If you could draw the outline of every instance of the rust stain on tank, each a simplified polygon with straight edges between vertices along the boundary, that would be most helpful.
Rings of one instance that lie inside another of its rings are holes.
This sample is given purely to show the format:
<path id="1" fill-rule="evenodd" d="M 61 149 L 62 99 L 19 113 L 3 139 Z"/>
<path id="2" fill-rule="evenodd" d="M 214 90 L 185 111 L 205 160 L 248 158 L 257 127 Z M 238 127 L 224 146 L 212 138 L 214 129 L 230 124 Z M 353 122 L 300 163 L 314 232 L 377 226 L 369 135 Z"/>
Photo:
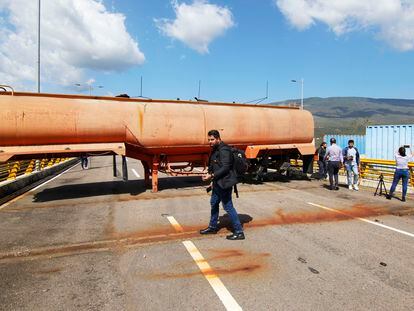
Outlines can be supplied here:
<path id="1" fill-rule="evenodd" d="M 139 106 L 138 109 L 138 118 L 140 133 L 142 133 L 143 129 L 143 113 L 141 109 L 140 108 Z"/>

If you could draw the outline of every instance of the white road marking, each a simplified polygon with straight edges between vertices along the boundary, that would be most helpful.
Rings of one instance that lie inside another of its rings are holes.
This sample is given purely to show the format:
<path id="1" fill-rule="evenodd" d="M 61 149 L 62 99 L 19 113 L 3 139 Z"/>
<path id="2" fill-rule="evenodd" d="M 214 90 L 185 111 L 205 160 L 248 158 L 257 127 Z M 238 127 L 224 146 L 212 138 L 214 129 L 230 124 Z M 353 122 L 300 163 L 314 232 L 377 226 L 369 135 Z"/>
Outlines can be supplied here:
<path id="1" fill-rule="evenodd" d="M 61 176 L 63 174 L 69 171 L 81 163 L 77 163 L 56 176 L 35 187 L 24 193 L 5 203 L 0 206 L 0 210 L 14 202 L 33 192 L 41 187 L 54 180 Z"/>
<path id="2" fill-rule="evenodd" d="M 313 206 L 321 208 L 327 210 L 337 213 L 347 216 L 351 218 L 357 219 L 361 221 L 375 225 L 389 230 L 393 231 L 412 237 L 414 237 L 414 234 L 412 233 L 395 228 L 376 222 L 363 218 L 359 217 L 355 217 L 351 215 L 350 215 L 345 212 L 330 208 L 317 204 L 309 202 L 306 202 L 309 204 Z"/>
<path id="3" fill-rule="evenodd" d="M 173 216 L 167 216 L 167 218 L 171 224 L 177 232 L 184 232 L 183 228 L 182 227 L 176 220 Z"/>
<path id="4" fill-rule="evenodd" d="M 131 169 L 133 173 L 134 173 L 137 178 L 140 178 L 140 176 L 137 171 L 133 168 Z"/>
<path id="5" fill-rule="evenodd" d="M 189 241 L 182 241 L 183 244 L 194 260 L 202 273 L 209 283 L 222 302 L 226 310 L 243 310 L 227 289 L 211 267 L 196 247 L 193 242 Z"/>
<path id="6" fill-rule="evenodd" d="M 204 276 L 220 299 L 227 310 L 236 311 L 242 310 L 242 309 L 227 289 L 214 271 L 196 247 L 193 242 L 189 241 L 182 241 L 183 244 L 197 265 Z M 173 216 L 166 216 L 166 217 L 177 232 L 182 232 L 184 231 L 182 227 L 176 220 Z"/>

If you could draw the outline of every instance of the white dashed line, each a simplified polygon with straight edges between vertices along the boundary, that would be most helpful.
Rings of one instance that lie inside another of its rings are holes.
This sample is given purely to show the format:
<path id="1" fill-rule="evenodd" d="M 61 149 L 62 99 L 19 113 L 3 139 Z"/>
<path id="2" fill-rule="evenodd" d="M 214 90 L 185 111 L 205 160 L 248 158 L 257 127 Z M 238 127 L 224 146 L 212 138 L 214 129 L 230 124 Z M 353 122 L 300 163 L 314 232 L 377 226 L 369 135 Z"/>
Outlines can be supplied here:
<path id="1" fill-rule="evenodd" d="M 227 289 L 211 267 L 201 254 L 196 247 L 193 242 L 189 241 L 184 241 L 183 243 L 187 250 L 190 254 L 202 273 L 209 283 L 222 302 L 226 310 L 243 310 Z"/>
<path id="2" fill-rule="evenodd" d="M 140 178 L 140 176 L 137 171 L 133 168 L 131 169 L 134 174 L 137 178 Z"/>
<path id="3" fill-rule="evenodd" d="M 238 311 L 243 310 L 230 293 L 217 275 L 206 260 L 204 258 L 192 241 L 182 241 L 183 244 L 199 268 L 201 272 L 204 276 L 220 299 L 226 309 L 230 311 Z M 183 232 L 183 228 L 176 220 L 173 216 L 167 216 L 167 218 L 177 232 Z"/>
<path id="4" fill-rule="evenodd" d="M 317 204 L 309 202 L 306 202 L 309 204 L 313 206 L 321 208 L 327 210 L 337 213 L 347 216 L 351 218 L 357 219 L 364 222 L 374 225 L 393 231 L 412 237 L 414 237 L 414 234 L 395 228 L 382 224 L 377 222 L 371 221 L 367 219 L 359 217 L 355 217 L 351 215 L 350 215 L 345 212 L 330 208 Z"/>
<path id="5" fill-rule="evenodd" d="M 167 216 L 167 218 L 171 224 L 177 232 L 182 232 L 184 231 L 181 225 L 177 222 L 173 216 Z"/>

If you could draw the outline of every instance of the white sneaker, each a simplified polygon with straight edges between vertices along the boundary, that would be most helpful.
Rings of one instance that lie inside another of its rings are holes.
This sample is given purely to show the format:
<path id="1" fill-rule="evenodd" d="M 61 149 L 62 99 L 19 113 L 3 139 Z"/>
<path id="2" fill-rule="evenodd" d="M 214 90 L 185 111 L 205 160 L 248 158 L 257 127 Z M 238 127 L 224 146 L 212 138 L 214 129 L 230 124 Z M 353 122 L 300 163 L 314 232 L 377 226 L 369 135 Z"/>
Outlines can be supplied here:
<path id="1" fill-rule="evenodd" d="M 350 185 L 348 186 L 349 190 L 352 190 L 353 189 L 352 185 Z"/>
<path id="2" fill-rule="evenodd" d="M 359 188 L 357 184 L 354 184 L 353 187 L 354 190 L 357 191 L 359 190 Z"/>

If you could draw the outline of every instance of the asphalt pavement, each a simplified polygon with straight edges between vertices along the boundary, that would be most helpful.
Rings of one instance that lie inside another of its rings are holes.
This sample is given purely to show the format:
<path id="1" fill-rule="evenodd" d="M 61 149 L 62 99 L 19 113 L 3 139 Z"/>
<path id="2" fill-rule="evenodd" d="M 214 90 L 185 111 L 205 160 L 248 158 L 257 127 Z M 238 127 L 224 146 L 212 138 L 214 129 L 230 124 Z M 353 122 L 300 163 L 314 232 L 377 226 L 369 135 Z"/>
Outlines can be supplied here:
<path id="1" fill-rule="evenodd" d="M 414 310 L 414 197 L 410 196 L 406 202 L 373 196 L 374 188 L 363 188 L 356 192 L 341 186 L 339 191 L 328 191 L 325 181 L 292 180 L 278 179 L 260 184 L 243 184 L 239 186 L 240 198 L 233 199 L 245 230 L 246 241 L 229 241 L 224 238 L 232 230 L 229 221 L 221 208 L 220 225 L 221 229 L 217 235 L 202 236 L 197 232 L 209 223 L 209 197 L 199 177 L 169 177 L 161 174 L 158 194 L 144 188 L 142 164 L 132 159 L 128 160 L 129 182 L 112 176 L 112 157 L 97 157 L 91 159 L 88 171 L 76 165 L 54 179 L 0 207 L 0 310 L 9 310 Z"/>

